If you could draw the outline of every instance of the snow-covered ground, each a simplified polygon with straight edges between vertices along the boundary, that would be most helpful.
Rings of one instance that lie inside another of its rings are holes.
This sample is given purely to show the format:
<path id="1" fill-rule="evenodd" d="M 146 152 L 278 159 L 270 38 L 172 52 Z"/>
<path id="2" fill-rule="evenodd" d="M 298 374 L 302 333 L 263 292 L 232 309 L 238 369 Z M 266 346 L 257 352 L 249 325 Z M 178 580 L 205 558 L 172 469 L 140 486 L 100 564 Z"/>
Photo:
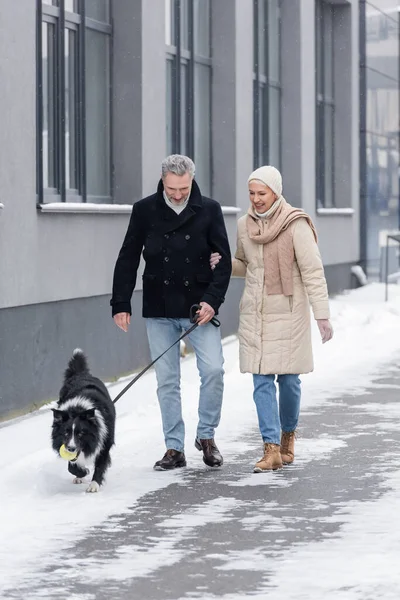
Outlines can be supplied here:
<path id="1" fill-rule="evenodd" d="M 104 521 L 109 515 L 124 511 L 145 493 L 167 486 L 180 476 L 179 472 L 167 473 L 153 472 L 152 465 L 164 452 L 154 373 L 150 371 L 117 404 L 117 444 L 112 453 L 113 465 L 109 471 L 106 484 L 99 494 L 85 494 L 85 486 L 73 486 L 65 462 L 55 456 L 50 447 L 50 431 L 52 415 L 48 407 L 27 418 L 12 422 L 0 428 L 0 465 L 1 473 L 0 496 L 0 599 L 2 592 L 44 568 L 48 560 L 59 553 L 65 555 L 68 549 L 92 527 Z M 331 302 L 334 339 L 324 346 L 320 343 L 317 327 L 314 331 L 315 372 L 303 377 L 303 407 L 312 408 L 343 393 L 361 394 L 378 374 L 400 354 L 400 286 L 391 286 L 389 303 L 384 303 L 384 287 L 378 284 L 371 285 L 338 297 Z M 290 581 L 285 578 L 283 564 L 273 577 L 278 592 L 273 598 L 291 598 L 288 587 L 295 581 L 299 599 L 329 598 L 329 579 L 324 579 L 318 589 L 305 575 L 308 565 L 328 572 L 331 561 L 342 561 L 343 569 L 335 569 L 335 579 L 341 573 L 344 588 L 358 578 L 357 563 L 350 570 L 348 561 L 355 555 L 359 558 L 368 555 L 375 565 L 374 577 L 378 586 L 380 577 L 390 580 L 397 591 L 400 583 L 398 564 L 400 549 L 397 533 L 400 525 L 397 508 L 400 501 L 400 477 L 395 472 L 390 483 L 392 490 L 376 503 L 356 504 L 349 508 L 348 524 L 344 525 L 342 538 L 325 543 L 326 549 L 309 545 L 304 549 L 296 548 L 291 556 Z M 224 343 L 226 376 L 223 415 L 216 439 L 228 462 L 245 449 L 240 437 L 252 430 L 257 437 L 255 409 L 253 405 L 251 375 L 240 375 L 238 367 L 238 345 L 235 338 Z M 194 360 L 190 357 L 183 359 L 182 376 L 183 409 L 186 424 L 187 456 L 188 464 L 203 470 L 201 455 L 193 447 L 197 415 L 198 377 Z M 154 561 L 147 553 L 145 564 L 135 563 L 135 569 L 150 572 L 158 567 L 160 556 L 155 554 Z M 126 383 L 125 379 L 109 386 L 113 398 Z M 196 521 L 210 519 L 207 509 L 196 514 Z M 363 599 L 368 596 L 362 595 L 333 596 L 347 600 Z M 365 530 L 365 525 L 372 517 L 375 525 Z M 364 543 L 359 543 L 362 530 Z M 166 539 L 166 551 L 171 552 Z M 60 364 L 60 376 L 64 367 Z"/>

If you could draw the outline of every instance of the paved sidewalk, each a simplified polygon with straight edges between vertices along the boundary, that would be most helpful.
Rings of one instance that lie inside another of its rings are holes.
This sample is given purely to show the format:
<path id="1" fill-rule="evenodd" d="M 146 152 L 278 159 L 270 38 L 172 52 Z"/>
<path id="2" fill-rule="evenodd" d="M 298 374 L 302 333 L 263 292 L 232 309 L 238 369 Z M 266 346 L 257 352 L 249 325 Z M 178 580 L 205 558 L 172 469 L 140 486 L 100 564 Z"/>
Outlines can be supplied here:
<path id="1" fill-rule="evenodd" d="M 326 541 L 344 538 L 343 528 L 352 518 L 347 508 L 363 506 L 372 501 L 379 501 L 391 487 L 390 477 L 400 469 L 400 369 L 391 371 L 387 378 L 378 379 L 365 395 L 339 397 L 318 408 L 303 411 L 295 464 L 274 473 L 252 475 L 252 465 L 260 457 L 261 445 L 256 431 L 248 432 L 244 439 L 249 449 L 236 457 L 225 456 L 226 463 L 221 470 L 193 470 L 190 466 L 173 479 L 168 487 L 145 496 L 125 514 L 117 514 L 61 556 L 54 557 L 54 563 L 43 573 L 38 565 L 38 575 L 25 587 L 5 593 L 3 600 L 45 598 L 57 600 L 156 600 L 221 597 L 240 598 L 259 593 L 262 598 L 277 600 L 281 598 L 318 598 L 317 586 L 325 585 L 317 580 L 325 575 L 314 570 L 310 553 L 309 574 L 298 573 L 296 552 L 309 549 L 326 551 Z M 380 596 L 372 584 L 358 596 L 352 586 L 343 587 L 340 574 L 335 572 L 335 557 L 328 574 L 332 581 L 327 598 L 392 598 L 392 581 L 382 581 Z M 294 594 L 280 595 L 283 568 L 291 584 Z M 365 576 L 368 580 L 369 565 L 365 563 Z"/>

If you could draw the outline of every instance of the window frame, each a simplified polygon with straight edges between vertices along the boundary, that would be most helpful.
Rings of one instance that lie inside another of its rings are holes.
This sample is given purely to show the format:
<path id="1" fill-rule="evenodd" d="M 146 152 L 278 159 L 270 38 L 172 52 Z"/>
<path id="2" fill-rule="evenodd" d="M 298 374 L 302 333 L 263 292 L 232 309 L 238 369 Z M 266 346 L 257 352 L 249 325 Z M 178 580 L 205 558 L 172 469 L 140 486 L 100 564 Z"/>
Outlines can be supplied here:
<path id="1" fill-rule="evenodd" d="M 315 120 L 316 132 L 316 180 L 315 184 L 316 194 L 316 209 L 336 208 L 335 191 L 335 76 L 334 70 L 335 66 L 334 45 L 334 6 L 331 2 L 323 0 L 316 0 L 315 9 L 315 84 L 316 88 L 315 103 L 316 116 Z M 332 38 L 330 61 L 331 79 L 330 84 L 332 94 L 326 93 L 326 35 L 326 10 L 331 10 L 330 22 L 332 26 L 331 34 Z M 327 205 L 326 189 L 327 175 L 327 168 L 326 151 L 327 147 L 326 134 L 326 112 L 331 113 L 331 125 L 332 137 L 330 145 L 331 163 L 330 183 L 331 191 L 331 203 Z M 318 53 L 320 53 L 320 63 L 318 63 Z M 319 73 L 319 64 L 322 69 Z"/>
<path id="2" fill-rule="evenodd" d="M 59 0 L 55 5 L 36 0 L 36 82 L 37 96 L 36 119 L 37 136 L 36 147 L 36 185 L 37 205 L 52 203 L 87 203 L 86 117 L 85 46 L 87 28 L 109 36 L 110 67 L 108 92 L 109 98 L 110 139 L 109 144 L 110 171 L 109 196 L 105 197 L 90 196 L 90 202 L 109 203 L 113 201 L 113 170 L 112 119 L 112 96 L 111 92 L 112 82 L 112 1 L 109 6 L 109 23 L 101 22 L 85 16 L 85 0 L 75 0 L 74 5 L 76 12 L 70 12 L 65 7 L 65 0 Z M 44 119 L 43 112 L 43 91 L 42 24 L 45 22 L 53 24 L 55 28 L 55 45 L 56 51 L 54 59 L 52 79 L 55 83 L 53 91 L 54 99 L 54 111 L 56 187 L 44 187 L 44 165 L 43 130 Z M 65 69 L 66 65 L 65 40 L 67 30 L 76 31 L 76 53 L 74 64 L 75 93 L 73 97 L 76 153 L 75 161 L 77 189 L 67 189 L 66 130 L 66 86 Z"/>
<path id="3" fill-rule="evenodd" d="M 271 157 L 271 146 L 269 136 L 271 118 L 270 105 L 270 89 L 277 91 L 279 99 L 278 103 L 279 109 L 278 122 L 279 134 L 278 165 L 273 165 L 280 169 L 282 162 L 282 58 L 282 31 L 281 0 L 277 0 L 279 13 L 278 32 L 279 55 L 278 68 L 278 81 L 270 75 L 269 45 L 268 40 L 270 13 L 269 0 L 253 0 L 253 103 L 254 107 L 253 118 L 253 164 L 254 168 L 270 163 Z M 264 9 L 264 31 L 266 32 L 264 40 L 264 53 L 265 73 L 261 72 L 259 56 L 260 52 L 259 19 L 262 14 L 262 5 Z M 260 122 L 262 126 L 261 137 L 260 136 Z"/>

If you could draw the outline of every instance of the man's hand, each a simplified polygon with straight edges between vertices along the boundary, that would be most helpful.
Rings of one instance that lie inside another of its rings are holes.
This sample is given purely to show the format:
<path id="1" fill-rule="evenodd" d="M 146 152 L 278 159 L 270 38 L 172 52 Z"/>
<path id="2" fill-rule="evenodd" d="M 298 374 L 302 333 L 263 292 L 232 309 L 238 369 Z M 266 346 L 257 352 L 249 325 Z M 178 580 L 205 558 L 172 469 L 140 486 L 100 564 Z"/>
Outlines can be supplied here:
<path id="1" fill-rule="evenodd" d="M 131 319 L 131 315 L 129 313 L 123 312 L 121 313 L 117 313 L 113 318 L 116 325 L 121 329 L 126 332 L 128 331 L 128 328 L 130 324 Z"/>
<path id="2" fill-rule="evenodd" d="M 333 335 L 333 329 L 329 319 L 318 319 L 317 322 L 319 329 L 321 335 L 322 343 L 324 343 L 332 339 Z"/>
<path id="3" fill-rule="evenodd" d="M 222 257 L 221 256 L 218 252 L 215 252 L 210 255 L 210 266 L 213 271 L 217 265 L 218 264 Z"/>
<path id="4" fill-rule="evenodd" d="M 200 302 L 201 310 L 197 311 L 198 318 L 197 321 L 198 325 L 203 325 L 209 322 L 213 318 L 215 314 L 215 310 L 208 304 L 205 302 Z"/>

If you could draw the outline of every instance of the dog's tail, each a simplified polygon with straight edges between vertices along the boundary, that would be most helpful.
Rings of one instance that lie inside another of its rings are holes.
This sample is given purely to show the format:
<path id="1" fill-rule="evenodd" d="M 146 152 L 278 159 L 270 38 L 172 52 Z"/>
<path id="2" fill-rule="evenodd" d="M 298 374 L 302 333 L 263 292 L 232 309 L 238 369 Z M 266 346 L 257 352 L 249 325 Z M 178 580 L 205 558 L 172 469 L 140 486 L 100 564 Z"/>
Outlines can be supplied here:
<path id="1" fill-rule="evenodd" d="M 84 353 L 81 349 L 77 348 L 74 351 L 67 368 L 65 374 L 65 379 L 67 379 L 78 374 L 83 373 L 88 373 L 89 371 L 88 365 L 86 357 Z"/>

